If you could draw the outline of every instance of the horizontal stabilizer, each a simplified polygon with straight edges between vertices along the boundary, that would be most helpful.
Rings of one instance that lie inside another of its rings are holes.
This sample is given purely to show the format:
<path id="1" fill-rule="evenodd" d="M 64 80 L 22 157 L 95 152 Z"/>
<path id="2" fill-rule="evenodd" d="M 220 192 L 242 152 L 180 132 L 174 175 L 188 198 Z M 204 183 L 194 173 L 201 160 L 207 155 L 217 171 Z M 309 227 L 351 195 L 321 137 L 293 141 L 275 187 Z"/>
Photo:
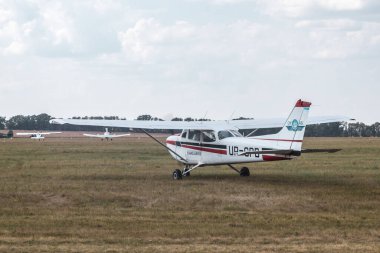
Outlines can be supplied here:
<path id="1" fill-rule="evenodd" d="M 263 155 L 267 154 L 280 155 L 287 155 L 300 156 L 302 152 L 303 153 L 335 153 L 340 151 L 343 149 L 305 149 L 300 152 L 300 151 L 286 149 L 284 150 L 271 150 L 253 151 L 249 151 L 239 154 L 239 156 L 249 155 L 251 154 L 255 155 L 259 154 Z"/>
<path id="2" fill-rule="evenodd" d="M 305 149 L 301 151 L 303 152 L 301 153 L 335 153 L 340 151 L 343 149 Z"/>
<path id="3" fill-rule="evenodd" d="M 241 156 L 252 154 L 254 155 L 259 154 L 269 154 L 286 155 L 291 155 L 296 151 L 292 150 L 265 150 L 261 151 L 250 151 L 244 152 L 238 155 Z"/>

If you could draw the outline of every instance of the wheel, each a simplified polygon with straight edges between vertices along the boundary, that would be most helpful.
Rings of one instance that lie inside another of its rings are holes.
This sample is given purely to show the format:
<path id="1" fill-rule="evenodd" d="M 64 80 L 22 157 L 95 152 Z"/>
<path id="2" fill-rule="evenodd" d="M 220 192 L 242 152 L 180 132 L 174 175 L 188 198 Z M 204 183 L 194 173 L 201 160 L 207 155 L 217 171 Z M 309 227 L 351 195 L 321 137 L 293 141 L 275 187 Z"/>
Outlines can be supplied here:
<path id="1" fill-rule="evenodd" d="M 187 177 L 190 176 L 190 172 L 186 173 L 186 172 L 190 170 L 187 168 L 185 168 L 184 171 L 183 176 Z"/>
<path id="2" fill-rule="evenodd" d="M 172 176 L 174 180 L 181 180 L 182 178 L 182 172 L 178 169 L 176 169 L 176 171 L 175 169 L 172 175 Z"/>
<path id="3" fill-rule="evenodd" d="M 245 177 L 250 176 L 250 172 L 248 168 L 246 167 L 242 167 L 240 171 L 240 176 Z"/>

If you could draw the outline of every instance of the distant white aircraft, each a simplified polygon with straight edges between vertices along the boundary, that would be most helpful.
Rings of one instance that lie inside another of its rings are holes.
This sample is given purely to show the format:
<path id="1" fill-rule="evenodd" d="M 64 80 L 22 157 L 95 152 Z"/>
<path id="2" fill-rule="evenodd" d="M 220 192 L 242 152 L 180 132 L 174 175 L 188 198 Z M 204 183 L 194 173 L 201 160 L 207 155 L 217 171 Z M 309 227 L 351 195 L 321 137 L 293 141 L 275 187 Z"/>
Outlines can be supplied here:
<path id="1" fill-rule="evenodd" d="M 197 168 L 213 165 L 227 165 L 242 176 L 249 176 L 250 172 L 247 167 L 243 167 L 239 170 L 233 165 L 244 163 L 267 162 L 285 160 L 290 160 L 300 156 L 304 153 L 327 152 L 336 152 L 340 150 L 336 149 L 303 149 L 302 147 L 306 125 L 336 122 L 349 121 L 350 118 L 342 116 L 326 116 L 310 118 L 308 116 L 311 107 L 311 103 L 306 101 L 298 100 L 292 110 L 288 118 L 284 119 L 250 120 L 222 121 L 198 121 L 194 122 L 160 121 L 90 120 L 62 119 L 54 119 L 50 121 L 53 124 L 67 124 L 88 126 L 121 127 L 140 129 L 170 152 L 173 158 L 184 165 L 183 170 L 175 169 L 172 175 L 174 179 L 182 179 L 183 176 L 189 176 L 191 171 Z M 181 134 L 169 136 L 166 140 L 166 145 L 150 134 L 146 130 L 149 129 L 165 129 L 169 130 L 178 129 L 183 129 Z M 264 128 L 282 128 L 279 132 L 275 134 L 258 136 L 252 136 L 255 131 Z M 237 130 L 253 130 L 250 134 L 243 136 Z M 269 102 L 267 106 L 272 106 Z"/>
<path id="2" fill-rule="evenodd" d="M 41 140 L 45 139 L 45 135 L 56 134 L 60 134 L 63 132 L 36 132 L 32 133 L 17 133 L 18 136 L 30 136 L 31 139 L 37 140 Z"/>
<path id="3" fill-rule="evenodd" d="M 105 140 L 104 139 L 108 141 L 109 140 L 113 141 L 113 138 L 117 138 L 126 136 L 130 136 L 130 134 L 119 134 L 121 135 L 111 134 L 108 130 L 108 128 L 105 128 L 105 130 L 104 134 L 82 134 L 85 136 L 90 137 L 101 138 L 101 140 Z"/>

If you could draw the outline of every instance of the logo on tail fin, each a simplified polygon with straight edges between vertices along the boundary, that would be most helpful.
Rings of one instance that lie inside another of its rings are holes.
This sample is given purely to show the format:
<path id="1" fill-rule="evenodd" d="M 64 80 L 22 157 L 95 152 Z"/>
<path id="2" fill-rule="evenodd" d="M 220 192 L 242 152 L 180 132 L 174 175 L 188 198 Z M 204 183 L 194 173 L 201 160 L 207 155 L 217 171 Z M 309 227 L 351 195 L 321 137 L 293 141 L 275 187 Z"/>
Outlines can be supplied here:
<path id="1" fill-rule="evenodd" d="M 305 127 L 302 121 L 299 121 L 295 119 L 293 121 L 289 121 L 287 125 L 288 126 L 286 126 L 289 131 L 302 131 Z"/>

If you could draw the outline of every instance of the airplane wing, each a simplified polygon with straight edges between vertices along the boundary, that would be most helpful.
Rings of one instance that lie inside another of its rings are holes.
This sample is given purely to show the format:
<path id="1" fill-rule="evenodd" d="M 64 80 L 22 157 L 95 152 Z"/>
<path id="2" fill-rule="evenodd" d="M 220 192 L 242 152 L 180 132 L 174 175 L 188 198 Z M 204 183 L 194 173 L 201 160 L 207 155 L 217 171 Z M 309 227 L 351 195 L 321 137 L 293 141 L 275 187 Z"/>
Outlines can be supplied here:
<path id="1" fill-rule="evenodd" d="M 283 127 L 286 118 L 279 118 L 277 119 L 268 119 L 246 120 L 212 121 L 192 121 L 188 122 L 184 121 L 149 121 L 127 120 L 91 120 L 69 119 L 54 119 L 50 120 L 50 124 L 66 124 L 88 126 L 119 127 L 137 129 L 163 129 L 170 130 L 193 129 L 205 130 L 206 129 L 242 129 L 273 128 Z M 307 125 L 326 123 L 350 121 L 350 118 L 343 116 L 327 116 L 323 117 L 318 117 L 310 118 Z"/>
<path id="2" fill-rule="evenodd" d="M 23 136 L 28 136 L 33 135 L 38 133 L 16 133 L 16 135 Z"/>
<path id="3" fill-rule="evenodd" d="M 89 137 L 104 138 L 104 135 L 90 134 L 82 134 L 85 136 Z"/>
<path id="4" fill-rule="evenodd" d="M 22 136 L 27 136 L 39 134 L 40 135 L 44 135 L 55 134 L 59 134 L 63 132 L 40 132 L 26 133 L 22 132 L 24 133 L 16 133 L 17 135 Z"/>
<path id="5" fill-rule="evenodd" d="M 111 135 L 111 138 L 117 138 L 126 136 L 130 136 L 130 134 L 121 134 L 119 135 Z"/>
<path id="6" fill-rule="evenodd" d="M 63 132 L 42 132 L 38 134 L 45 135 L 56 134 L 60 134 Z"/>

